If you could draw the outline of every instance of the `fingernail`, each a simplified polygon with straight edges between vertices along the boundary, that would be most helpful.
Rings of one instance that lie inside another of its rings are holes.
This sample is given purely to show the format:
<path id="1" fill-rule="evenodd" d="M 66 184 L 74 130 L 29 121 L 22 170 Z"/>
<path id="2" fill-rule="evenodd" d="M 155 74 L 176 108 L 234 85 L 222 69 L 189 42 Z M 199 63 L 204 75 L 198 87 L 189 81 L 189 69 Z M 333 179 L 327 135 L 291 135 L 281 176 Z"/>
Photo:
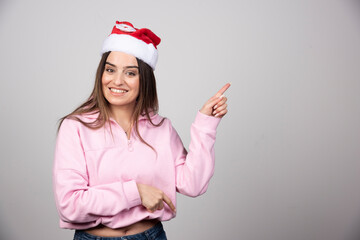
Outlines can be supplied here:
<path id="1" fill-rule="evenodd" d="M 219 116 L 219 113 L 218 113 L 214 116 L 217 117 Z"/>
<path id="2" fill-rule="evenodd" d="M 220 99 L 224 97 L 224 95 L 222 95 L 218 98 Z"/>
<path id="3" fill-rule="evenodd" d="M 214 110 L 219 106 L 217 105 L 215 105 L 214 108 Z"/>
<path id="4" fill-rule="evenodd" d="M 213 110 L 212 115 L 216 115 L 216 111 L 214 111 Z"/>

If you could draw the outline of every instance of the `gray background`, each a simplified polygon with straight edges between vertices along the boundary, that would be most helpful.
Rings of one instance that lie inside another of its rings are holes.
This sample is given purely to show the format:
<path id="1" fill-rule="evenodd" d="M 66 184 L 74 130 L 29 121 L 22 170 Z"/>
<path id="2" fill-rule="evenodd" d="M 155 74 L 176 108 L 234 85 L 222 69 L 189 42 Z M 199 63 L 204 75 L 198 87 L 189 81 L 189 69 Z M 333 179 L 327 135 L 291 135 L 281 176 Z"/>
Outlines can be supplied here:
<path id="1" fill-rule="evenodd" d="M 81 0 L 77 1 L 1 0 L 0 5 L 0 71 L 1 77 L 0 100 L 1 115 L 0 188 L 0 240 L 39 239 L 72 239 L 73 231 L 60 229 L 52 191 L 51 175 L 57 120 L 71 111 L 88 97 L 92 88 L 101 45 L 117 19 L 133 22 L 137 27 L 149 27 L 163 39 L 159 46 L 160 56 L 156 72 L 161 114 L 171 119 L 187 146 L 189 142 L 189 129 L 196 112 L 208 98 L 227 82 L 233 82 L 227 93 L 229 100 L 229 113 L 219 126 L 216 147 L 216 171 L 206 194 L 194 199 L 178 195 L 178 217 L 164 224 L 169 239 L 319 240 L 360 239 L 360 12 L 359 0 L 315 0 L 279 1 L 275 0 L 199 1 L 108 1 Z"/>

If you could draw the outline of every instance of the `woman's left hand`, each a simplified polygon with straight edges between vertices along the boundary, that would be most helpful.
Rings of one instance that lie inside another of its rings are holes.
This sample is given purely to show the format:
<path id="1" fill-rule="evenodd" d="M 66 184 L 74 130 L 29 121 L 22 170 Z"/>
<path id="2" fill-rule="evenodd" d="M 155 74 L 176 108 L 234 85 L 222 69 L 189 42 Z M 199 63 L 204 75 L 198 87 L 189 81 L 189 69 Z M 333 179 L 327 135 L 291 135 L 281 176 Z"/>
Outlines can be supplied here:
<path id="1" fill-rule="evenodd" d="M 200 110 L 200 112 L 209 116 L 212 116 L 222 118 L 227 112 L 227 103 L 226 105 L 227 98 L 223 95 L 226 90 L 230 87 L 230 83 L 227 83 L 212 97 L 208 100 Z"/>

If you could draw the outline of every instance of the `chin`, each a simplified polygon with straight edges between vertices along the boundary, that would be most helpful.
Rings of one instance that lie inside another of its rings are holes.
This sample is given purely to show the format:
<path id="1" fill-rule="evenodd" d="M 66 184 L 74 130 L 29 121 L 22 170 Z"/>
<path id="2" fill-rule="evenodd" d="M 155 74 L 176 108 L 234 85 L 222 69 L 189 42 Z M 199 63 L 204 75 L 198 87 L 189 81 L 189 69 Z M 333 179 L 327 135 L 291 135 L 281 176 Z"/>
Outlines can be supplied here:
<path id="1" fill-rule="evenodd" d="M 135 103 L 137 102 L 133 101 L 118 101 L 114 100 L 116 101 L 107 101 L 111 104 L 109 105 L 121 107 L 122 106 L 135 106 Z"/>

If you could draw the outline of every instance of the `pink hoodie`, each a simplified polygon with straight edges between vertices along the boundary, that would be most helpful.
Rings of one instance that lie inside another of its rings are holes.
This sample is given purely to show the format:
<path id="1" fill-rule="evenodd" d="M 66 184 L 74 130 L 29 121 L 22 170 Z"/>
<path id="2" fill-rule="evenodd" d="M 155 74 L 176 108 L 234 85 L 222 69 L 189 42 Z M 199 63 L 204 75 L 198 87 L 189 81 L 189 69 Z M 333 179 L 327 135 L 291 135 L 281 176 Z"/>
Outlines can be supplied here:
<path id="1" fill-rule="evenodd" d="M 111 228 L 124 227 L 144 219 L 158 219 L 163 222 L 176 216 L 165 203 L 163 209 L 150 213 L 142 205 L 136 183 L 147 184 L 162 190 L 176 206 L 176 191 L 185 195 L 194 197 L 203 194 L 206 190 L 214 171 L 214 148 L 216 129 L 221 119 L 198 113 L 191 127 L 191 140 L 188 154 L 185 149 L 180 138 L 167 118 L 160 127 L 153 127 L 145 117 L 141 117 L 139 121 L 139 131 L 144 140 L 154 148 L 156 152 L 141 142 L 134 132 L 128 140 L 124 131 L 112 118 L 110 122 L 112 133 L 111 135 L 109 124 L 97 130 L 91 130 L 76 120 L 64 119 L 58 134 L 55 151 L 53 174 L 53 181 L 56 204 L 60 218 L 60 227 L 72 229 L 86 229 L 102 224 Z M 92 121 L 96 118 L 97 114 L 80 116 L 83 121 Z M 151 118 L 154 123 L 160 122 L 163 118 L 154 114 Z"/>

